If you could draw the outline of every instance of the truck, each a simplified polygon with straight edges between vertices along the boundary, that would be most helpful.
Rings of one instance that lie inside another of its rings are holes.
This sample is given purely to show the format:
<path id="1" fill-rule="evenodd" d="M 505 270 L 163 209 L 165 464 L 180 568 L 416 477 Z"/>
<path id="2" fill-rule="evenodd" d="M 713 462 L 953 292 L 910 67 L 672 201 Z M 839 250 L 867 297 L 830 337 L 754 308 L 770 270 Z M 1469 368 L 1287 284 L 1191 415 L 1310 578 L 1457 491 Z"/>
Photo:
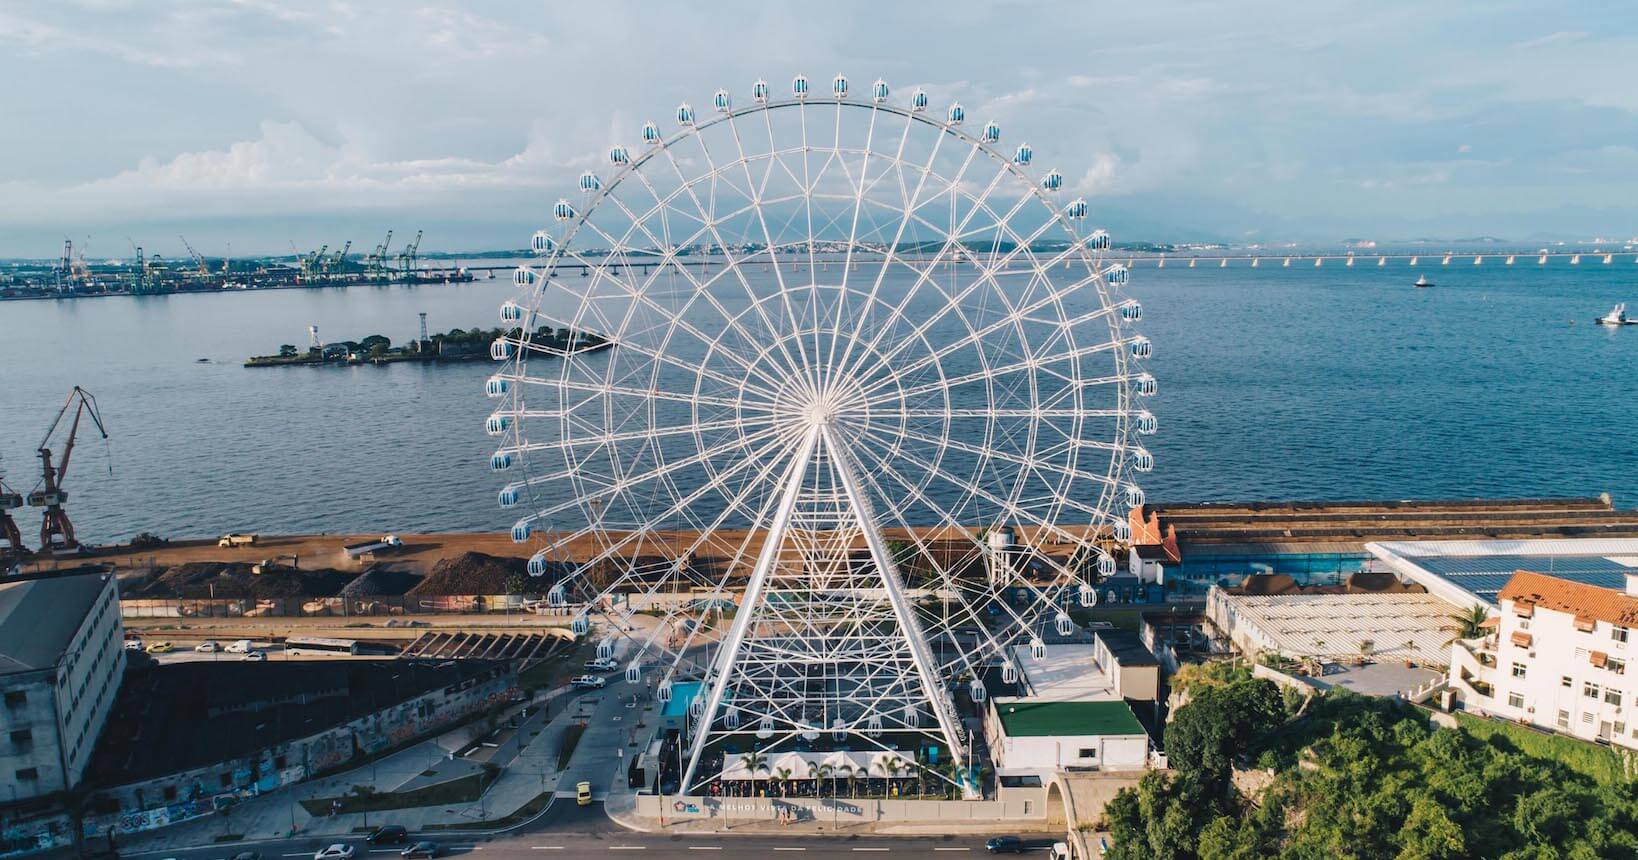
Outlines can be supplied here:
<path id="1" fill-rule="evenodd" d="M 217 546 L 222 547 L 237 547 L 252 546 L 257 543 L 259 535 L 255 533 L 228 533 L 219 538 Z"/>
<path id="2" fill-rule="evenodd" d="M 233 653 L 246 654 L 254 650 L 254 645 L 253 640 L 245 639 L 240 639 L 226 646 L 223 650 L 228 653 Z"/>
<path id="3" fill-rule="evenodd" d="M 402 541 L 396 535 L 386 534 L 375 540 L 361 542 L 344 546 L 345 553 L 351 559 L 360 559 L 380 551 L 403 546 Z"/>

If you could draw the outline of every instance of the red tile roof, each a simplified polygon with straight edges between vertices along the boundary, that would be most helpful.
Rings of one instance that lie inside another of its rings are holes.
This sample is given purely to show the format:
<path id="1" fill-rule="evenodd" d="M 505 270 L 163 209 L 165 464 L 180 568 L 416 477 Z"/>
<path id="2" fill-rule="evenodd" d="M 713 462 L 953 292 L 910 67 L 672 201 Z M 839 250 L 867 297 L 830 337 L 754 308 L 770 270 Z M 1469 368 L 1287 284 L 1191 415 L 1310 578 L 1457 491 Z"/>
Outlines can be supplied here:
<path id="1" fill-rule="evenodd" d="M 1581 619 L 1590 618 L 1621 626 L 1638 626 L 1638 597 L 1630 596 L 1619 590 L 1573 582 L 1545 574 L 1521 570 L 1516 572 L 1498 594 L 1498 601 L 1528 602 L 1536 607 L 1566 613 Z"/>

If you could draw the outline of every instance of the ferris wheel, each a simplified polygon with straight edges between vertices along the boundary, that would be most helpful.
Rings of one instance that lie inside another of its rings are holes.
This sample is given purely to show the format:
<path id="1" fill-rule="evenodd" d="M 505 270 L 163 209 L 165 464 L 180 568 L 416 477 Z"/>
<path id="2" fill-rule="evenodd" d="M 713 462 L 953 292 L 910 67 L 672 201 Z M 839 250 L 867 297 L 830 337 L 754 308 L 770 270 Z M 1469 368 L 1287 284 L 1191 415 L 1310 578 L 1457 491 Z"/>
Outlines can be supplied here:
<path id="1" fill-rule="evenodd" d="M 486 425 L 499 444 L 490 465 L 507 478 L 499 504 L 521 514 L 511 536 L 536 548 L 529 564 L 552 610 L 599 638 L 598 657 L 620 659 L 627 681 L 652 684 L 661 701 L 688 695 L 684 791 L 734 777 L 735 752 L 898 750 L 971 792 L 961 706 L 1017 681 L 1019 654 L 1075 632 L 1068 612 L 1092 604 L 1130 534 L 1127 512 L 1144 501 L 1134 477 L 1155 464 L 1139 439 L 1157 428 L 1142 402 L 1156 387 L 1141 365 L 1152 345 L 1130 329 L 1142 308 L 1121 293 L 1129 272 L 1104 258 L 1108 234 L 1084 227 L 1090 208 L 1083 198 L 1063 200 L 1060 172 L 1035 173 L 1028 143 L 1005 149 L 997 122 L 970 130 L 960 103 L 934 110 L 920 88 L 899 104 L 879 80 L 859 99 L 841 75 L 822 94 L 800 75 L 783 97 L 759 80 L 743 106 L 721 89 L 701 112 L 683 103 L 670 124 L 646 123 L 552 207 L 553 225 L 532 238 L 537 261 L 516 270 L 519 298 L 500 309 L 512 331 L 491 348 L 507 364 L 486 383 L 497 404 Z"/>

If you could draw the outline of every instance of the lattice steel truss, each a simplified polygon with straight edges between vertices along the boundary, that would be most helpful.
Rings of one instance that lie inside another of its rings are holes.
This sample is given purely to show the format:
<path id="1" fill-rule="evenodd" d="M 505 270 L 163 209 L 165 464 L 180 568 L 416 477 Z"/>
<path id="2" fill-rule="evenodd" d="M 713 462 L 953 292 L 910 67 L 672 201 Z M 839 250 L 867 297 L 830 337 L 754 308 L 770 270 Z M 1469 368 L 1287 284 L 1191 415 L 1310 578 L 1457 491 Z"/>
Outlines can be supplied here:
<path id="1" fill-rule="evenodd" d="M 555 226 L 535 234 L 539 263 L 518 268 L 522 299 L 502 306 L 502 319 L 518 328 L 492 348 L 508 364 L 489 381 L 495 471 L 524 473 L 501 490 L 501 506 L 523 510 L 513 539 L 538 545 L 529 571 L 552 580 L 547 603 L 584 633 L 594 627 L 628 641 L 626 678 L 654 680 L 663 699 L 685 678 L 703 682 L 692 704 L 684 790 L 698 790 L 721 777 L 728 751 L 898 750 L 925 767 L 937 746 L 941 777 L 971 789 L 958 695 L 982 700 L 986 676 L 1012 677 L 1008 648 L 1067 631 L 1069 608 L 1095 602 L 1097 581 L 1115 570 L 1111 549 L 1128 538 L 1126 510 L 1144 499 L 1131 477 L 1154 463 L 1135 438 L 1156 428 L 1139 399 L 1154 393 L 1154 379 L 1139 368 L 1151 344 L 1128 329 L 1140 307 L 1119 295 L 1127 270 L 1103 260 L 1107 234 L 1080 229 L 1088 203 L 1056 200 L 1064 180 L 1055 170 L 1033 178 L 1029 145 L 1002 154 L 997 123 L 968 135 L 959 104 L 931 117 L 922 91 L 898 107 L 881 81 L 856 100 L 840 75 L 822 100 L 798 77 L 790 99 L 774 100 L 760 81 L 746 109 L 719 90 L 709 120 L 681 105 L 673 134 L 645 124 L 640 148 L 609 147 L 609 172 L 581 177 L 582 198 L 554 205 Z"/>

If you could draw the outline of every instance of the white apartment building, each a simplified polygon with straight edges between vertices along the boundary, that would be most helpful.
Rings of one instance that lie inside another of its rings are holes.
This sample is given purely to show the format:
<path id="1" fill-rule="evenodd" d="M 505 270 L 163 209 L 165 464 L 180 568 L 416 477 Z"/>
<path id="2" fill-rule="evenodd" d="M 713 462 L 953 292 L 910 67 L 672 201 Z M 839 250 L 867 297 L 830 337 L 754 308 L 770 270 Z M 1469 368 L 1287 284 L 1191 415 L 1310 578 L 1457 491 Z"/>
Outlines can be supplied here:
<path id="1" fill-rule="evenodd" d="M 1491 617 L 1485 637 L 1453 643 L 1448 685 L 1463 708 L 1583 738 L 1638 749 L 1638 605 L 1638 570 L 1627 573 L 1625 589 L 1608 588 L 1518 570 L 1497 593 L 1498 611 Z"/>
<path id="2" fill-rule="evenodd" d="M 30 800 L 70 790 L 79 782 L 113 705 L 125 665 L 123 631 L 114 576 L 100 569 L 87 572 L 66 572 L 0 580 L 0 805 Z"/>

